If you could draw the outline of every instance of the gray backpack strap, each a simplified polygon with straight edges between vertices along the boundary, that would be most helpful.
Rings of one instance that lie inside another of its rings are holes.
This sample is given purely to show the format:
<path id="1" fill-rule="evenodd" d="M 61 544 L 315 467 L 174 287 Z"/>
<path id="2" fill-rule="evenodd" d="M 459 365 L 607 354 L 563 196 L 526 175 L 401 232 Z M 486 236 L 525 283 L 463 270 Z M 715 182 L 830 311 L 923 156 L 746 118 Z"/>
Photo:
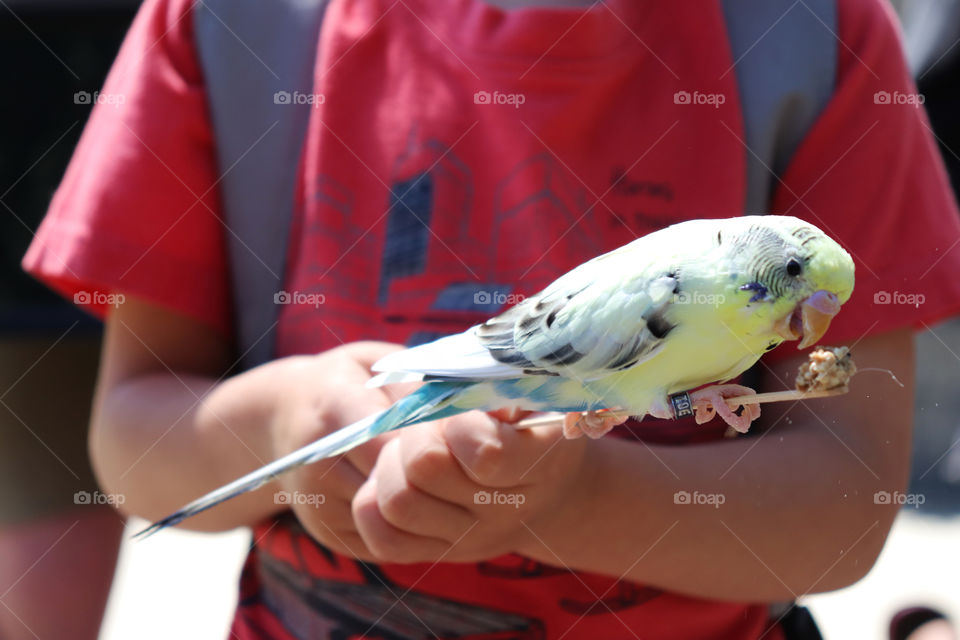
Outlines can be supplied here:
<path id="1" fill-rule="evenodd" d="M 742 108 L 745 133 L 747 193 L 744 212 L 749 213 L 768 213 L 777 177 L 783 176 L 794 153 L 832 96 L 836 79 L 837 51 L 837 15 L 836 0 L 721 0 L 729 38 Z"/>
<path id="2" fill-rule="evenodd" d="M 278 307 L 273 298 L 283 287 L 299 160 L 312 105 L 289 99 L 296 92 L 311 94 L 320 25 L 326 5 L 325 0 L 205 0 L 196 4 L 193 15 L 196 45 L 204 76 L 222 180 L 219 184 L 230 265 L 236 336 L 245 369 L 273 358 Z"/>

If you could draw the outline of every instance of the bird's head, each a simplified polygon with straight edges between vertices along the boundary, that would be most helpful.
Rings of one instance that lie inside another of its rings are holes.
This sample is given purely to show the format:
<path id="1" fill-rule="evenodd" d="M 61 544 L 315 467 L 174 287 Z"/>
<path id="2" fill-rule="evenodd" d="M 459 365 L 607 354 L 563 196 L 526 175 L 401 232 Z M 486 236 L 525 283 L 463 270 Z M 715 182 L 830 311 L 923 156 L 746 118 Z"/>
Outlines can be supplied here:
<path id="1" fill-rule="evenodd" d="M 749 216 L 748 226 L 738 237 L 745 263 L 746 281 L 739 286 L 748 306 L 769 305 L 762 315 L 772 323 L 772 331 L 784 340 L 799 340 L 798 348 L 803 349 L 817 343 L 827 330 L 832 319 L 851 295 L 854 287 L 854 264 L 852 258 L 839 244 L 813 225 L 793 217 L 779 216 Z"/>

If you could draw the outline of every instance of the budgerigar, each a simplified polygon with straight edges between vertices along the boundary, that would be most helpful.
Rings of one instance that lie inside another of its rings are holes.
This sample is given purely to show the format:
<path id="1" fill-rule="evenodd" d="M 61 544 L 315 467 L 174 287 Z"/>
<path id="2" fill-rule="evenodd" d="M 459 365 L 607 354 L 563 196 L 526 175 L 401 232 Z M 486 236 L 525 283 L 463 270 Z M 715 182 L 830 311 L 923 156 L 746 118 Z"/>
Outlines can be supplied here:
<path id="1" fill-rule="evenodd" d="M 497 316 L 462 333 L 389 355 L 374 365 L 373 385 L 423 379 L 424 384 L 388 409 L 336 431 L 197 500 L 148 528 L 143 534 L 172 525 L 228 499 L 258 487 L 289 469 L 342 453 L 384 432 L 473 410 L 516 409 L 565 412 L 564 435 L 598 437 L 626 418 L 604 415 L 606 409 L 618 409 L 618 415 L 675 417 L 671 396 L 714 382 L 733 379 L 785 340 L 799 340 L 800 349 L 816 344 L 854 288 L 854 264 L 848 253 L 816 227 L 797 218 L 771 215 L 682 222 L 648 235 L 575 268 L 538 293 Z M 758 404 L 746 404 L 737 416 L 723 399 L 753 392 L 739 385 L 718 385 L 691 392 L 686 396 L 701 423 L 716 413 L 738 431 L 745 431 L 759 414 Z"/>

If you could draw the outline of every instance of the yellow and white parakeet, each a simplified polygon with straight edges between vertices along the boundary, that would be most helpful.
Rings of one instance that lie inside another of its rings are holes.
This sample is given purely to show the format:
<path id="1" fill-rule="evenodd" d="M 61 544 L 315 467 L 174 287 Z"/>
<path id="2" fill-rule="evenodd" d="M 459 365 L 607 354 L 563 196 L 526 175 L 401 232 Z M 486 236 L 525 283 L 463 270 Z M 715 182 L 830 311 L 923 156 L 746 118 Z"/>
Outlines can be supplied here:
<path id="1" fill-rule="evenodd" d="M 578 266 L 538 293 L 482 324 L 455 335 L 389 355 L 374 365 L 373 385 L 423 379 L 424 385 L 386 410 L 334 432 L 199 499 L 147 529 L 147 533 L 174 524 L 237 495 L 256 488 L 287 470 L 344 452 L 387 431 L 472 410 L 516 409 L 565 412 L 565 435 L 598 437 L 626 418 L 605 417 L 600 410 L 613 409 L 635 416 L 675 417 L 670 395 L 736 377 L 784 340 L 799 340 L 800 349 L 816 344 L 854 288 L 854 265 L 849 253 L 815 226 L 793 217 L 768 215 L 716 220 L 692 220 L 664 228 Z M 715 412 L 736 430 L 744 432 L 759 414 L 759 404 L 744 404 L 742 415 L 734 414 L 723 399 L 753 392 L 736 384 L 702 388 L 687 395 L 701 422 Z"/>

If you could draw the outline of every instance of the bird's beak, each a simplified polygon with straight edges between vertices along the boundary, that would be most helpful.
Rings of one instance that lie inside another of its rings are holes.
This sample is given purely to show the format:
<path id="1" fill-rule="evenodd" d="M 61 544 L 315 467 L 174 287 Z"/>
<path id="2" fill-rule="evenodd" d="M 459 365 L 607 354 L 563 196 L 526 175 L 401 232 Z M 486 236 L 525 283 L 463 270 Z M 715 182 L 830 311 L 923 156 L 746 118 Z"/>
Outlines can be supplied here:
<path id="1" fill-rule="evenodd" d="M 792 311 L 776 322 L 775 327 L 775 332 L 786 340 L 799 340 L 798 349 L 804 349 L 815 344 L 826 333 L 832 319 L 840 310 L 840 303 L 836 295 L 824 290 L 819 290 L 803 301 Z"/>

